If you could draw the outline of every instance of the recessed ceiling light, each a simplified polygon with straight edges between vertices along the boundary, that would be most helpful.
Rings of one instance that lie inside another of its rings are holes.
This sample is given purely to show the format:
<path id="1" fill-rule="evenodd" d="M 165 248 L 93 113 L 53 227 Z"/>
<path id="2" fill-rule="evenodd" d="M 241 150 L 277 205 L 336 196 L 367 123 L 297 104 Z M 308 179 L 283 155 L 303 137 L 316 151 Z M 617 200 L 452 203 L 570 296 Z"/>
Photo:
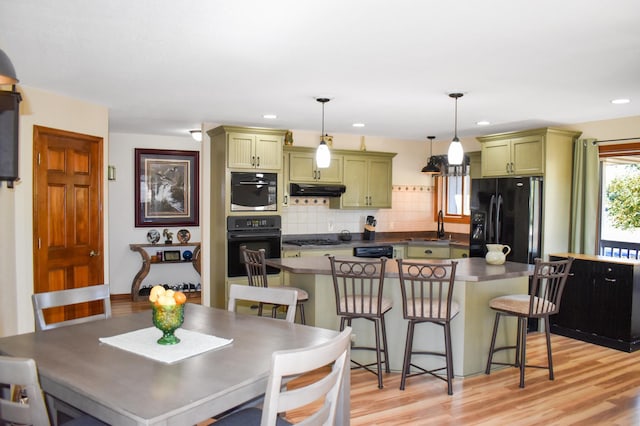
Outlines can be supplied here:
<path id="1" fill-rule="evenodd" d="M 624 98 L 618 98 L 620 99 L 615 99 L 611 100 L 611 103 L 614 104 L 625 104 L 630 103 L 630 99 Z"/>
<path id="2" fill-rule="evenodd" d="M 481 120 L 481 121 L 476 122 L 477 125 L 482 126 L 490 125 L 491 124 L 490 122 L 485 120 Z"/>
<path id="3" fill-rule="evenodd" d="M 264 113 L 263 118 L 268 119 L 276 119 L 277 117 L 277 115 L 275 114 L 265 114 Z"/>
<path id="4" fill-rule="evenodd" d="M 353 127 L 357 127 L 360 128 L 365 127 L 365 124 L 363 123 L 353 123 L 352 125 Z"/>

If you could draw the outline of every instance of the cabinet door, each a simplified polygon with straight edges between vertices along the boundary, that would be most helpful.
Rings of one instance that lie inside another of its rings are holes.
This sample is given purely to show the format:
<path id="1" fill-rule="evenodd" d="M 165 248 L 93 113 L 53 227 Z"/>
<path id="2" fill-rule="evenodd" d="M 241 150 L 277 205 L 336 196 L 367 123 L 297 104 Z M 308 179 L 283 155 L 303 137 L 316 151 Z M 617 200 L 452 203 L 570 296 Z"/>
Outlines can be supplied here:
<path id="1" fill-rule="evenodd" d="M 343 174 L 342 156 L 332 155 L 330 166 L 327 168 L 317 169 L 315 162 L 315 153 L 289 153 L 289 181 L 299 183 L 342 183 L 343 179 Z"/>
<path id="2" fill-rule="evenodd" d="M 541 136 L 536 135 L 517 138 L 511 140 L 511 153 L 513 166 L 512 173 L 518 176 L 529 175 L 540 175 L 544 173 L 544 145 Z"/>
<path id="3" fill-rule="evenodd" d="M 449 246 L 441 247 L 443 246 L 436 246 L 422 245 L 418 246 L 407 246 L 407 259 L 448 259 L 450 256 L 450 250 Z"/>
<path id="4" fill-rule="evenodd" d="M 346 192 L 340 198 L 340 203 L 342 208 L 362 208 L 366 207 L 367 188 L 367 171 L 368 161 L 364 158 L 360 157 L 344 156 L 344 183 L 346 187 Z"/>
<path id="5" fill-rule="evenodd" d="M 489 141 L 482 143 L 481 154 L 482 158 L 481 167 L 483 177 L 490 177 L 505 176 L 509 175 L 509 170 L 511 159 L 511 147 L 510 140 L 498 140 L 494 141 Z"/>
<path id="6" fill-rule="evenodd" d="M 452 259 L 467 258 L 469 257 L 469 249 L 463 248 L 457 248 L 451 247 L 450 252 L 450 256 Z"/>
<path id="7" fill-rule="evenodd" d="M 229 133 L 227 142 L 228 144 L 228 154 L 227 163 L 229 168 L 255 168 L 255 158 L 254 151 L 255 137 L 254 135 L 239 133 Z"/>
<path id="8" fill-rule="evenodd" d="M 591 308 L 592 312 L 593 326 L 592 333 L 618 340 L 629 341 L 630 335 L 632 304 L 633 297 L 632 286 L 632 266 L 601 262 L 594 262 L 593 298 Z"/>
<path id="9" fill-rule="evenodd" d="M 559 313 L 550 317 L 550 323 L 571 330 L 577 330 L 588 333 L 593 332 L 593 321 L 591 318 L 591 293 L 593 286 L 593 282 L 592 273 L 593 267 L 591 262 L 577 259 L 574 261 L 562 295 Z M 567 258 L 550 257 L 551 260 L 558 260 Z"/>
<path id="10" fill-rule="evenodd" d="M 255 158 L 256 168 L 263 169 L 280 170 L 282 167 L 282 153 L 283 137 L 276 135 L 255 135 Z"/>
<path id="11" fill-rule="evenodd" d="M 391 164 L 392 160 L 388 158 L 373 158 L 369 160 L 368 171 L 368 206 L 376 208 L 392 208 L 392 169 Z"/>
<path id="12" fill-rule="evenodd" d="M 327 168 L 317 169 L 318 182 L 325 183 L 343 183 L 343 157 L 332 154 L 330 166 Z M 314 166 L 315 164 L 315 154 L 314 156 Z"/>

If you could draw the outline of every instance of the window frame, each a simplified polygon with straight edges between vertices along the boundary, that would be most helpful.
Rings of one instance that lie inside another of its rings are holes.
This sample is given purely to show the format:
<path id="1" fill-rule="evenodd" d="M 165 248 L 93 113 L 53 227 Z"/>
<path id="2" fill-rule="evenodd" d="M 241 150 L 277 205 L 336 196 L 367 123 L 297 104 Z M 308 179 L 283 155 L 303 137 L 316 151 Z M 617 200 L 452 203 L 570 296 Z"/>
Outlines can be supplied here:
<path id="1" fill-rule="evenodd" d="M 470 224 L 470 215 L 464 215 L 464 208 L 462 214 L 449 214 L 444 206 L 449 205 L 449 193 L 448 189 L 449 183 L 449 178 L 455 176 L 447 176 L 440 175 L 436 176 L 435 175 L 433 213 L 434 221 L 438 221 L 438 214 L 440 210 L 443 210 L 444 223 Z M 466 192 L 468 192 L 470 197 L 471 183 L 471 176 L 469 176 L 469 188 L 466 188 L 465 179 L 462 179 L 462 196 L 464 201 Z"/>

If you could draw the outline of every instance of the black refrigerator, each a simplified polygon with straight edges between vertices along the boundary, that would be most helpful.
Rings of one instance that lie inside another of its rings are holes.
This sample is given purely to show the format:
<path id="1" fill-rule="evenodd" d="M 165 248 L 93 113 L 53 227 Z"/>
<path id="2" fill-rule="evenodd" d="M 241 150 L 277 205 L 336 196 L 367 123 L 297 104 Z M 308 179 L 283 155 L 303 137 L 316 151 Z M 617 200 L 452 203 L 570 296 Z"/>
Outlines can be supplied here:
<path id="1" fill-rule="evenodd" d="M 506 256 L 507 261 L 533 264 L 535 258 L 541 256 L 542 197 L 543 185 L 542 177 L 516 177 L 512 178 L 492 178 L 472 179 L 470 207 L 471 208 L 469 257 L 484 257 L 487 251 L 486 244 L 496 243 L 511 246 L 511 252 Z"/>

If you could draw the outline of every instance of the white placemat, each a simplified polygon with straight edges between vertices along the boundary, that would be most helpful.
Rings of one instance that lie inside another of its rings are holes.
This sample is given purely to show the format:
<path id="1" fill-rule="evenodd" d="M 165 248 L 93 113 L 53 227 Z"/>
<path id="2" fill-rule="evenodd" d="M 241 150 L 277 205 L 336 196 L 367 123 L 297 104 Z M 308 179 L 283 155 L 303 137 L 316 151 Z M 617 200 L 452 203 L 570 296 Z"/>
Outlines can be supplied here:
<path id="1" fill-rule="evenodd" d="M 175 331 L 175 335 L 181 340 L 178 344 L 172 345 L 161 345 L 156 342 L 162 336 L 162 332 L 153 326 L 148 328 L 142 329 L 110 337 L 103 337 L 99 338 L 100 342 L 158 361 L 170 364 L 202 353 L 208 351 L 222 347 L 231 343 L 234 339 L 226 339 L 193 331 L 186 330 L 181 328 Z"/>

